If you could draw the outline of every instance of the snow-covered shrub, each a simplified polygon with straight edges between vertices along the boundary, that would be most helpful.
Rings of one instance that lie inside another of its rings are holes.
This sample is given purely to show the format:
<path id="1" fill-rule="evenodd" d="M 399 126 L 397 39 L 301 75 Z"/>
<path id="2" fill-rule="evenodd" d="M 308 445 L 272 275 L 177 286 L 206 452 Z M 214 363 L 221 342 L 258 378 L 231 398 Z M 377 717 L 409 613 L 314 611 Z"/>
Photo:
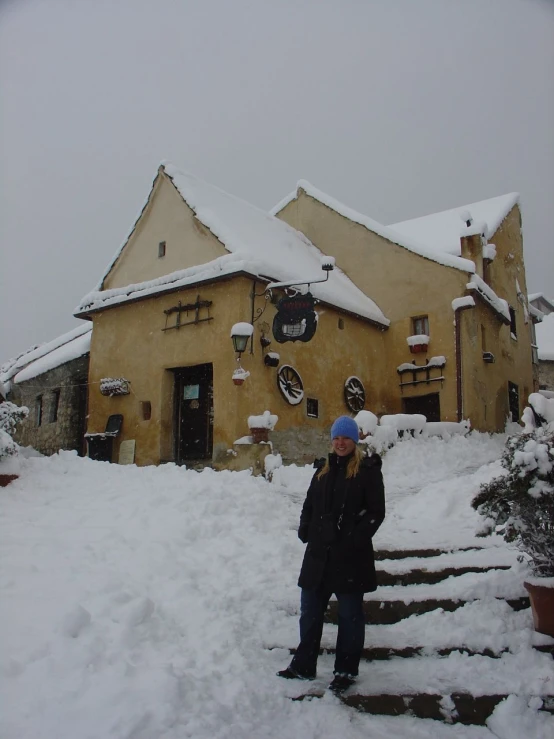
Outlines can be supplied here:
<path id="1" fill-rule="evenodd" d="M 16 455 L 18 448 L 16 444 L 12 439 L 8 433 L 0 429 L 0 463 L 8 458 Z"/>
<path id="2" fill-rule="evenodd" d="M 378 425 L 378 417 L 370 411 L 366 410 L 360 410 L 354 418 L 354 419 L 360 431 L 361 435 L 365 436 L 373 434 Z"/>
<path id="3" fill-rule="evenodd" d="M 8 458 L 16 456 L 18 451 L 18 446 L 11 437 L 15 430 L 16 425 L 27 417 L 29 412 L 28 408 L 24 406 L 18 406 L 8 401 L 0 403 L 0 462 Z"/>
<path id="4" fill-rule="evenodd" d="M 485 517 L 485 534 L 495 530 L 502 535 L 507 542 L 514 542 L 529 559 L 535 575 L 539 577 L 554 577 L 554 423 L 508 438 L 502 460 L 505 474 L 481 486 L 480 491 L 471 504 Z"/>
<path id="5" fill-rule="evenodd" d="M 24 406 L 18 406 L 8 401 L 0 403 L 0 430 L 1 430 L 12 436 L 15 430 L 16 425 L 25 419 L 29 413 L 29 409 Z"/>
<path id="6" fill-rule="evenodd" d="M 262 415 L 253 416 L 249 416 L 247 421 L 249 429 L 256 428 L 262 428 L 270 430 L 274 430 L 275 426 L 278 421 L 278 416 L 270 413 L 267 409 Z"/>

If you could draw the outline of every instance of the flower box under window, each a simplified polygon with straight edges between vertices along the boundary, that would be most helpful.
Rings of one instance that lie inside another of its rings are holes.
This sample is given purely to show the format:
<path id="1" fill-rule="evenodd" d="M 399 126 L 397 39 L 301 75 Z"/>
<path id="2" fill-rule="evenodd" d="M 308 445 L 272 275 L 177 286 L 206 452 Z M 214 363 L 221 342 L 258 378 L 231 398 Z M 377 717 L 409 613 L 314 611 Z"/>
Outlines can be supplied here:
<path id="1" fill-rule="evenodd" d="M 407 337 L 407 342 L 411 353 L 419 353 L 426 352 L 428 348 L 429 340 L 429 336 L 424 334 L 418 334 Z"/>

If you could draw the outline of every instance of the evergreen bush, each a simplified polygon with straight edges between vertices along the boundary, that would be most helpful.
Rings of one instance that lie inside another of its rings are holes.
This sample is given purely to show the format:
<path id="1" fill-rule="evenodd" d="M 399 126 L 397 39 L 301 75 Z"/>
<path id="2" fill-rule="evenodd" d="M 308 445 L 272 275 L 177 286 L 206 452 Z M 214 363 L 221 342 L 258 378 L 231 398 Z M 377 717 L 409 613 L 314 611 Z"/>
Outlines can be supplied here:
<path id="1" fill-rule="evenodd" d="M 509 437 L 501 461 L 504 474 L 481 486 L 480 491 L 472 503 L 473 507 L 486 517 L 484 533 L 500 532 L 507 542 L 514 542 L 529 559 L 534 575 L 538 577 L 554 577 L 554 428 L 550 425 Z"/>

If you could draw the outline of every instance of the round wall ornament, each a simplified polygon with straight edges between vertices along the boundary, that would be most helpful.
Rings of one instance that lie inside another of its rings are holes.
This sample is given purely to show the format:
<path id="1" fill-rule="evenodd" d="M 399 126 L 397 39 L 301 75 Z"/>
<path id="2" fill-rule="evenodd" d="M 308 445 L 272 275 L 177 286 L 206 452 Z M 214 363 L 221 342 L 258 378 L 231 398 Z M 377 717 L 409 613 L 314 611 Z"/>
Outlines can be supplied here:
<path id="1" fill-rule="evenodd" d="M 289 365 L 282 365 L 277 374 L 277 381 L 280 392 L 288 403 L 292 405 L 297 405 L 302 401 L 304 394 L 302 379 L 296 370 Z"/>
<path id="2" fill-rule="evenodd" d="M 364 409 L 365 403 L 365 390 L 362 382 L 357 376 L 351 376 L 345 381 L 344 388 L 344 393 L 345 403 L 351 412 L 358 412 Z"/>

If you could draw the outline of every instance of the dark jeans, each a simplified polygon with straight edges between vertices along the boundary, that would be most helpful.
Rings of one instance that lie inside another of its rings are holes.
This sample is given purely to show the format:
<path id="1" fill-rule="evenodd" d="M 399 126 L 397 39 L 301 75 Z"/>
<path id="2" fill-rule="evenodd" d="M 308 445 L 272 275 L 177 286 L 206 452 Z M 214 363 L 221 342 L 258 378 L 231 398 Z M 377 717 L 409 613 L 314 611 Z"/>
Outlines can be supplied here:
<path id="1" fill-rule="evenodd" d="M 358 675 L 358 670 L 365 637 L 365 623 L 363 609 L 363 592 L 354 593 L 336 593 L 338 604 L 338 631 L 334 674 Z M 291 664 L 296 671 L 307 676 L 315 675 L 323 628 L 324 614 L 333 592 L 320 588 L 316 590 L 301 589 L 300 642 Z"/>

